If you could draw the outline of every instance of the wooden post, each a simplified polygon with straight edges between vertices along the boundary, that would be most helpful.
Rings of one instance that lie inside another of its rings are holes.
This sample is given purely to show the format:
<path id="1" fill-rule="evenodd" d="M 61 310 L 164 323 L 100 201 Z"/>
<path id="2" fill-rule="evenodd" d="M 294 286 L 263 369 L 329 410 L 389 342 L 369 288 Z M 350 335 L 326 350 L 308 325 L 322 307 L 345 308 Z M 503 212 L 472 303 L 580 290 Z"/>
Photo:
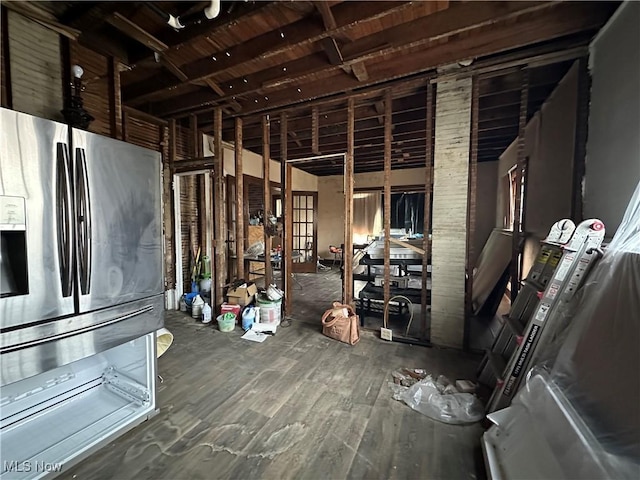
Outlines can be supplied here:
<path id="1" fill-rule="evenodd" d="M 431 230 L 431 195 L 433 187 L 433 146 L 434 126 L 433 122 L 434 112 L 434 92 L 435 86 L 427 81 L 426 116 L 426 134 L 425 157 L 425 168 L 426 172 L 425 185 L 424 215 L 423 234 L 423 249 L 426 253 L 423 255 L 422 274 L 421 313 L 421 320 L 420 337 L 424 340 L 428 340 L 427 323 L 427 307 L 430 302 L 430 292 L 427 288 L 429 279 L 428 268 L 431 263 L 431 242 L 429 237 Z"/>
<path id="2" fill-rule="evenodd" d="M 272 210 L 271 203 L 270 164 L 270 124 L 269 115 L 262 116 L 262 141 L 263 163 L 263 194 L 265 213 L 265 224 L 267 220 L 268 213 L 275 214 Z M 271 262 L 267 260 L 265 263 L 265 288 L 272 283 L 272 266 Z M 272 241 L 265 228 L 264 238 L 265 250 L 265 258 L 268 260 L 270 254 Z"/>
<path id="3" fill-rule="evenodd" d="M 480 79 L 475 75 L 472 79 L 471 104 L 471 128 L 470 137 L 469 160 L 468 195 L 467 202 L 467 230 L 466 247 L 467 251 L 466 260 L 465 321 L 464 325 L 463 348 L 469 350 L 469 326 L 473 312 L 472 301 L 473 285 L 474 253 L 474 244 L 476 217 L 476 211 L 477 201 L 476 197 L 477 185 L 477 164 L 478 142 L 479 100 L 479 89 Z"/>
<path id="4" fill-rule="evenodd" d="M 317 106 L 313 106 L 312 109 L 312 152 L 315 156 L 320 154 L 319 147 L 319 112 Z"/>
<path id="5" fill-rule="evenodd" d="M 110 118 L 110 123 L 111 137 L 122 140 L 123 138 L 123 124 L 122 113 L 121 90 L 120 63 L 118 59 L 114 57 L 110 57 L 108 65 L 109 81 L 109 96 Z"/>
<path id="6" fill-rule="evenodd" d="M 237 263 L 237 276 L 241 279 L 245 279 L 244 264 L 244 192 L 242 151 L 243 147 L 243 131 L 242 133 L 243 123 L 242 118 L 236 116 L 235 123 L 235 166 L 236 198 L 236 221 L 235 244 Z"/>
<path id="7" fill-rule="evenodd" d="M 3 4 L 0 8 L 0 19 L 1 23 L 0 34 L 2 39 L 0 48 L 2 48 L 3 63 L 1 67 L 2 83 L 3 86 L 1 98 L 1 106 L 7 108 L 12 108 L 12 88 L 10 64 L 9 36 L 8 31 L 8 20 L 7 9 Z M 70 69 L 68 42 L 62 42 L 63 57 L 66 53 L 66 61 L 63 60 L 62 68 L 68 72 Z M 67 92 L 70 90 L 69 83 L 70 85 L 69 73 L 63 74 L 63 79 L 67 79 L 66 84 L 63 88 L 63 92 Z"/>
<path id="8" fill-rule="evenodd" d="M 175 213 L 173 209 L 173 173 L 171 169 L 170 152 L 170 135 L 168 126 L 157 127 L 161 130 L 161 136 L 163 167 L 163 223 L 164 245 L 165 273 L 165 290 L 171 290 L 175 288 L 175 273 L 174 232 Z"/>
<path id="9" fill-rule="evenodd" d="M 388 304 L 390 297 L 390 239 L 391 211 L 391 187 L 390 183 L 391 171 L 392 122 L 392 93 L 390 89 L 385 90 L 384 111 L 384 177 L 383 181 L 384 189 L 384 254 L 384 283 L 383 287 L 384 301 L 384 305 Z"/>
<path id="10" fill-rule="evenodd" d="M 586 145 L 588 132 L 590 89 L 591 91 L 591 79 L 589 74 L 588 57 L 583 57 L 578 60 L 578 81 L 577 102 L 574 155 L 573 174 L 573 190 L 571 212 L 571 217 L 577 225 L 583 220 L 582 185 L 585 173 Z"/>
<path id="11" fill-rule="evenodd" d="M 519 119 L 519 125 L 517 149 L 516 185 L 515 200 L 515 208 L 513 222 L 512 247 L 511 274 L 511 303 L 515 302 L 519 289 L 520 273 L 520 256 L 522 252 L 523 226 L 520 220 L 520 212 L 522 208 L 521 186 L 523 181 L 523 172 L 526 167 L 525 148 L 525 133 L 527 116 L 529 81 L 529 72 L 526 68 L 521 71 L 522 76 Z"/>
<path id="12" fill-rule="evenodd" d="M 344 202 L 345 222 L 343 256 L 343 279 L 344 285 L 343 290 L 344 294 L 343 303 L 353 305 L 353 201 L 354 179 L 354 148 L 355 104 L 354 98 L 349 97 L 347 107 L 347 151 L 346 160 L 344 168 Z"/>
<path id="13" fill-rule="evenodd" d="M 214 111 L 214 209 L 215 213 L 214 217 L 215 247 L 215 312 L 223 302 L 223 288 L 226 283 L 225 258 L 226 244 L 225 240 L 224 203 L 224 187 L 222 133 L 222 109 L 218 106 Z"/>
<path id="14" fill-rule="evenodd" d="M 284 235 L 284 246 L 282 268 L 283 289 L 285 297 L 285 315 L 290 315 L 292 308 L 292 288 L 290 276 L 292 272 L 293 231 L 293 212 L 292 189 L 292 173 L 291 166 L 287 164 L 287 141 L 288 137 L 287 126 L 287 117 L 285 112 L 280 115 L 280 126 L 281 160 L 284 171 L 284 176 L 283 180 L 284 186 L 284 218 L 285 222 Z"/>

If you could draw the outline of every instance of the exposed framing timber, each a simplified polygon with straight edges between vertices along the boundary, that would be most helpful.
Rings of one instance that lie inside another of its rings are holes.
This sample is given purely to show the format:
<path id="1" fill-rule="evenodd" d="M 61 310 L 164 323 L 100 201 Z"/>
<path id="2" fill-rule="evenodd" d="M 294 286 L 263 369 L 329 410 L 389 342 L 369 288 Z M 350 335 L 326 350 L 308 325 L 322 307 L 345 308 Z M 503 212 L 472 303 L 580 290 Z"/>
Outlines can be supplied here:
<path id="1" fill-rule="evenodd" d="M 235 139 L 234 152 L 235 164 L 236 200 L 235 245 L 237 264 L 237 276 L 241 279 L 245 279 L 244 262 L 244 248 L 245 244 L 244 235 L 244 192 L 243 169 L 243 122 L 242 118 L 238 117 L 235 120 Z M 265 253 L 266 251 L 266 242 L 265 244 Z M 265 264 L 271 262 L 265 261 Z"/>
<path id="2" fill-rule="evenodd" d="M 280 114 L 280 132 L 281 152 L 280 157 L 282 172 L 283 191 L 284 219 L 284 224 L 283 239 L 284 247 L 282 267 L 282 279 L 285 298 L 285 315 L 290 315 L 292 307 L 292 284 L 290 276 L 292 272 L 293 230 L 293 212 L 292 189 L 292 167 L 287 162 L 287 134 L 288 127 L 287 122 L 288 118 L 286 113 Z"/>
<path id="3" fill-rule="evenodd" d="M 465 302 L 465 317 L 463 343 L 463 349 L 469 350 L 470 335 L 469 328 L 473 309 L 472 304 L 474 256 L 475 255 L 474 248 L 477 201 L 477 171 L 478 149 L 478 130 L 479 108 L 479 87 L 480 81 L 476 75 L 472 79 L 471 102 L 471 126 L 469 152 L 469 175 L 468 182 L 467 215 L 466 256 L 466 263 L 465 267 L 466 275 Z"/>
<path id="4" fill-rule="evenodd" d="M 115 12 L 106 18 L 106 22 L 114 27 L 129 37 L 141 43 L 149 48 L 153 51 L 159 53 L 168 49 L 169 47 L 164 43 L 138 25 L 132 22 L 123 15 L 118 12 Z"/>
<path id="5" fill-rule="evenodd" d="M 515 209 L 513 223 L 512 248 L 512 256 L 510 272 L 511 274 L 511 303 L 515 302 L 519 289 L 521 271 L 520 266 L 520 257 L 522 253 L 523 233 L 524 225 L 521 224 L 520 213 L 522 206 L 521 186 L 523 181 L 523 174 L 526 167 L 525 150 L 525 135 L 527 119 L 527 113 L 529 89 L 529 70 L 524 68 L 521 72 L 522 78 L 518 134 L 517 155 Z M 528 181 L 525 175 L 524 182 Z"/>
<path id="6" fill-rule="evenodd" d="M 423 256 L 422 273 L 421 316 L 420 338 L 423 340 L 429 340 L 428 324 L 428 305 L 430 301 L 430 292 L 427 288 L 429 277 L 428 269 L 431 262 L 431 241 L 430 237 L 431 227 L 431 197 L 433 189 L 433 160 L 434 144 L 433 140 L 434 132 L 434 108 L 435 86 L 427 82 L 426 113 L 426 123 L 425 128 L 426 132 L 425 151 L 425 170 L 426 174 L 424 191 L 425 191 L 423 238 L 423 249 L 425 253 Z"/>
<path id="7" fill-rule="evenodd" d="M 390 236 L 391 214 L 391 157 L 392 135 L 392 93 L 390 88 L 385 91 L 384 108 L 384 175 L 383 179 L 384 217 L 384 277 L 383 294 L 384 306 L 388 304 L 390 297 Z"/>
<path id="8" fill-rule="evenodd" d="M 275 216 L 275 212 L 272 212 L 271 188 L 270 175 L 270 119 L 268 114 L 262 117 L 262 150 L 263 172 L 263 202 L 266 214 L 271 213 Z M 265 287 L 272 284 L 273 278 L 273 273 L 271 261 L 265 261 Z M 272 239 L 268 234 L 265 227 L 264 232 L 265 255 L 270 255 Z M 265 222 L 269 216 L 265 214 Z"/>
<path id="9" fill-rule="evenodd" d="M 320 155 L 319 144 L 319 110 L 317 106 L 312 106 L 312 125 L 311 129 L 312 143 L 312 153 L 315 155 Z"/>
<path id="10" fill-rule="evenodd" d="M 173 191 L 173 174 L 171 170 L 170 151 L 171 150 L 170 129 L 166 126 L 160 127 L 162 139 L 163 181 L 163 214 L 165 277 L 164 285 L 167 292 L 175 289 L 175 262 L 174 223 L 175 217 Z"/>
<path id="11" fill-rule="evenodd" d="M 214 108 L 214 115 L 214 209 L 215 213 L 214 217 L 215 247 L 215 312 L 223 302 L 223 288 L 226 283 L 226 253 L 225 230 L 225 210 L 224 187 L 223 162 L 222 127 L 222 108 Z"/>
<path id="12" fill-rule="evenodd" d="M 588 126 L 589 106 L 591 86 L 591 79 L 588 69 L 588 57 L 583 57 L 578 60 L 578 86 L 576 108 L 576 121 L 574 154 L 571 217 L 577 224 L 583 220 L 583 194 L 582 185 L 585 174 L 586 147 L 588 132 Z"/>
<path id="13" fill-rule="evenodd" d="M 109 60 L 109 108 L 111 111 L 111 115 L 109 115 L 109 119 L 111 130 L 111 136 L 119 140 L 123 140 L 122 127 L 122 89 L 120 85 L 120 62 L 116 57 L 111 57 Z"/>
<path id="14" fill-rule="evenodd" d="M 7 9 L 3 3 L 0 9 L 1 30 L 0 32 L 2 43 L 1 45 L 3 58 L 2 71 L 2 79 L 4 86 L 2 92 L 1 105 L 6 108 L 12 108 L 12 95 L 11 80 L 10 57 Z M 62 68 L 65 68 L 64 63 Z"/>
<path id="15" fill-rule="evenodd" d="M 347 105 L 347 153 L 344 168 L 344 210 L 345 214 L 344 233 L 343 262 L 343 304 L 353 305 L 353 298 L 354 294 L 353 289 L 353 202 L 354 180 L 354 142 L 355 120 L 355 99 L 349 98 Z"/>

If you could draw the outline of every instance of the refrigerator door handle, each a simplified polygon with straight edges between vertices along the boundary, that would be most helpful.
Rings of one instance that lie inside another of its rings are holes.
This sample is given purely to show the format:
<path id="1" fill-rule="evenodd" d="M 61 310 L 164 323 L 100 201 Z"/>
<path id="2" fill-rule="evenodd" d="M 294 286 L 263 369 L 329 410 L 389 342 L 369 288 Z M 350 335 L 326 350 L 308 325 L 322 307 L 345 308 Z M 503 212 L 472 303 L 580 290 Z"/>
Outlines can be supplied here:
<path id="1" fill-rule="evenodd" d="M 56 188 L 56 197 L 58 250 L 60 261 L 60 269 L 62 293 L 62 297 L 68 297 L 72 295 L 72 283 L 73 279 L 72 258 L 73 253 L 72 230 L 72 200 L 68 149 L 66 144 L 58 142 L 56 146 L 56 173 L 57 177 Z"/>
<path id="2" fill-rule="evenodd" d="M 80 292 L 83 295 L 89 294 L 91 286 L 91 267 L 92 261 L 91 238 L 91 211 L 89 185 L 87 172 L 86 157 L 85 149 L 80 148 L 76 148 L 76 172 L 77 204 L 78 244 Z"/>
<path id="3" fill-rule="evenodd" d="M 148 305 L 144 307 L 127 313 L 112 319 L 104 322 L 86 326 L 75 330 L 69 330 L 42 338 L 31 340 L 25 342 L 12 344 L 7 346 L 0 346 L 0 354 L 4 354 L 15 351 L 70 337 L 93 331 L 145 314 L 154 311 L 154 305 Z"/>

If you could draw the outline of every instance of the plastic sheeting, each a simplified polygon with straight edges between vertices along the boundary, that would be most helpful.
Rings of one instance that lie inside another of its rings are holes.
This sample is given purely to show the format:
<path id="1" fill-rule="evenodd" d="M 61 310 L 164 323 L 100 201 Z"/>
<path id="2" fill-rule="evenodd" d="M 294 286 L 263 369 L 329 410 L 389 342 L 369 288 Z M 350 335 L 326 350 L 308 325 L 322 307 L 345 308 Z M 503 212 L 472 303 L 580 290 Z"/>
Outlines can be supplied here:
<path id="1" fill-rule="evenodd" d="M 409 386 L 400 385 L 390 382 L 389 386 L 393 393 L 393 398 L 405 403 L 414 410 L 433 419 L 450 424 L 464 424 L 477 422 L 484 417 L 484 410 L 482 404 L 476 396 L 470 393 L 460 393 L 454 385 L 445 377 L 441 375 L 435 380 L 431 374 Z"/>
<path id="2" fill-rule="evenodd" d="M 529 462 L 527 476 L 544 478 L 550 465 L 555 465 L 557 478 L 580 478 L 579 470 L 586 464 L 592 465 L 592 469 L 583 473 L 590 478 L 640 478 L 640 183 L 631 200 L 622 223 L 601 259 L 590 273 L 581 290 L 563 313 L 566 317 L 565 327 L 542 352 L 537 365 L 529 374 L 526 386 L 517 395 L 511 407 L 489 415 L 496 425 L 483 437 L 487 448 L 496 454 L 503 474 L 507 477 L 515 476 L 509 466 L 521 466 L 517 476 L 523 474 L 522 452 L 539 453 L 538 462 Z M 543 457 L 552 459 L 545 463 Z"/>
<path id="3" fill-rule="evenodd" d="M 584 420 L 604 449 L 613 454 L 634 458 L 640 463 L 640 214 L 640 183 L 634 194 L 621 224 L 603 257 L 595 267 L 585 284 L 576 303 L 570 324 L 557 340 L 561 347 L 554 362 L 547 358 L 547 366 L 553 365 L 551 371 L 552 380 L 559 385 L 565 395 Z"/>

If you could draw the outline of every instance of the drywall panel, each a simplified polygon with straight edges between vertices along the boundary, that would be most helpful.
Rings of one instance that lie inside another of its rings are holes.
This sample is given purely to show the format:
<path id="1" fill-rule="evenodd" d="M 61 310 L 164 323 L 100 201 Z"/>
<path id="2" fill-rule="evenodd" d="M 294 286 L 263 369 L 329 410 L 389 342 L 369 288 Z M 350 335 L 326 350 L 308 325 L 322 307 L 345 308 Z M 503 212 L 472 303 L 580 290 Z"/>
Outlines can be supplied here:
<path id="1" fill-rule="evenodd" d="M 572 180 L 573 174 L 577 100 L 578 65 L 576 61 L 540 109 L 528 123 L 525 130 L 525 157 L 528 157 L 527 186 L 524 202 L 525 210 L 524 224 L 526 236 L 523 252 L 522 272 L 525 278 L 538 252 L 540 241 L 545 238 L 551 226 L 559 219 L 571 217 Z M 500 156 L 497 175 L 496 228 L 505 228 L 502 196 L 501 179 L 517 162 L 517 138 Z"/>
<path id="2" fill-rule="evenodd" d="M 498 178 L 497 173 L 499 161 L 494 161 L 490 162 L 481 162 L 477 164 L 476 210 L 475 227 L 475 232 L 473 240 L 474 250 L 474 255 L 470 263 L 475 266 L 476 261 L 492 231 L 495 225 L 496 199 L 497 201 L 496 192 L 498 188 Z"/>
<path id="3" fill-rule="evenodd" d="M 640 176 L 640 2 L 628 1 L 620 7 L 590 45 L 590 68 L 592 81 L 584 191 L 584 210 L 586 218 L 599 218 L 604 222 L 609 238 L 617 229 Z"/>
<path id="4" fill-rule="evenodd" d="M 58 34 L 12 11 L 8 11 L 8 27 L 11 82 L 13 109 L 40 117 L 60 121 L 64 120 L 61 114 L 63 106 L 60 45 Z"/>
<path id="5" fill-rule="evenodd" d="M 467 209 L 471 116 L 471 95 L 472 83 L 471 78 L 439 82 L 437 86 L 435 132 L 433 209 L 432 218 L 432 284 L 431 307 L 431 342 L 438 345 L 461 348 L 463 344 L 465 315 L 465 265 L 466 261 Z"/>

